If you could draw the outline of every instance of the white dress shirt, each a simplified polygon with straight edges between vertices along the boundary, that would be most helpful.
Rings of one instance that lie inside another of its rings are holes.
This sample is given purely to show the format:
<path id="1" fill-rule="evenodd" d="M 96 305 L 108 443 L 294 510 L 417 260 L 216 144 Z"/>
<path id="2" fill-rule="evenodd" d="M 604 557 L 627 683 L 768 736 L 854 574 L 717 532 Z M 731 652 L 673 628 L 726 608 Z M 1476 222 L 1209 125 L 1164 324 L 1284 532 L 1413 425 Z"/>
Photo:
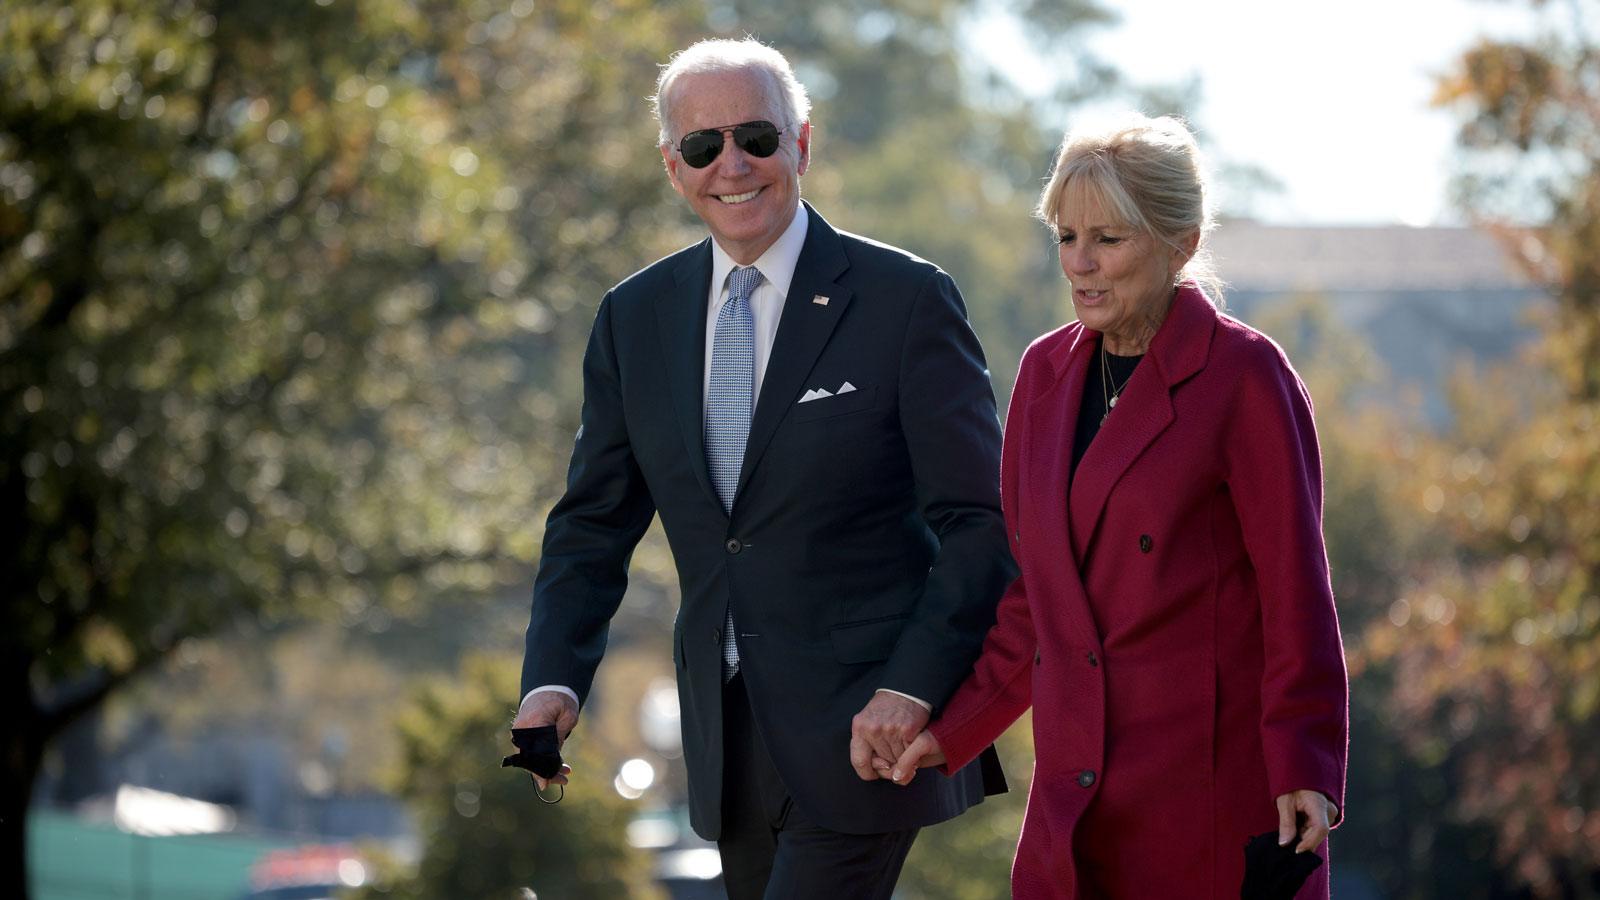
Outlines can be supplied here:
<path id="1" fill-rule="evenodd" d="M 808 230 L 809 217 L 800 206 L 789 226 L 753 264 L 764 276 L 749 299 L 754 325 L 754 382 L 752 386 L 752 401 L 758 402 L 766 368 L 775 339 L 785 302 Z M 706 337 L 703 382 L 702 410 L 708 405 L 715 331 L 718 314 L 729 298 L 728 276 L 738 264 L 714 239 L 712 245 L 712 267 L 705 330 Z"/>

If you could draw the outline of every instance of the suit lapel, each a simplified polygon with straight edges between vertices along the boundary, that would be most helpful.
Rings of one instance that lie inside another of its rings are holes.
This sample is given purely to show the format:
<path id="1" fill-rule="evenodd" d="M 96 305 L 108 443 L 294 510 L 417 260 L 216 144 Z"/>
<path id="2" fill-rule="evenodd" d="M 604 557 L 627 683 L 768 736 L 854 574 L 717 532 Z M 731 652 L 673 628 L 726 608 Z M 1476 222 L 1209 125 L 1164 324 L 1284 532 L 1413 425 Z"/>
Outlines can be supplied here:
<path id="1" fill-rule="evenodd" d="M 702 487 L 713 499 L 717 498 L 705 457 L 703 427 L 706 316 L 710 290 L 711 250 L 709 238 L 686 255 L 675 270 L 676 292 L 660 298 L 655 304 L 675 416 L 682 431 L 691 470 Z"/>
<path id="2" fill-rule="evenodd" d="M 756 403 L 739 480 L 739 491 L 744 487 L 784 417 L 798 397 L 805 380 L 854 295 L 851 290 L 836 283 L 836 279 L 849 267 L 840 237 L 808 203 L 803 209 L 810 217 L 806 239 L 797 262 Z M 818 295 L 829 298 L 826 304 L 812 302 Z"/>
<path id="3" fill-rule="evenodd" d="M 1198 291 L 1187 287 L 1179 291 L 1166 318 L 1126 388 L 1118 409 L 1107 418 L 1079 465 L 1071 491 L 1070 518 L 1074 554 L 1081 567 L 1085 562 L 1111 491 L 1120 478 L 1176 418 L 1171 391 L 1204 368 L 1216 320 L 1215 310 Z"/>

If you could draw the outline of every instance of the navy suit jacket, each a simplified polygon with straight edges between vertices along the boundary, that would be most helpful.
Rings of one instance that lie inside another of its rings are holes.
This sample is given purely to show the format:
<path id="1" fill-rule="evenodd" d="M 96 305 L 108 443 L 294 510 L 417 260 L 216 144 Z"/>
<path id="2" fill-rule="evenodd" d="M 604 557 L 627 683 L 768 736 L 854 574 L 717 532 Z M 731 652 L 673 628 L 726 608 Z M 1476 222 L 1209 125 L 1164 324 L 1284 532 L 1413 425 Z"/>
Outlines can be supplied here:
<path id="1" fill-rule="evenodd" d="M 1013 569 L 997 490 L 1001 433 L 985 362 L 954 281 L 936 266 L 891 247 L 836 231 L 808 204 L 809 225 L 756 404 L 732 513 L 725 512 L 709 478 L 703 438 L 703 380 L 711 258 L 710 239 L 650 265 L 613 288 L 600 303 L 584 362 L 584 407 L 564 495 L 549 515 L 533 600 L 522 687 L 565 683 L 586 699 L 626 582 L 629 554 L 659 512 L 682 584 L 674 650 L 694 829 L 709 840 L 719 837 L 722 780 L 721 643 L 726 611 L 732 604 L 744 677 L 758 729 L 794 802 L 818 825 L 845 833 L 873 833 L 933 824 L 960 812 L 983 797 L 976 765 L 948 777 L 929 770 L 904 787 L 860 780 L 849 763 L 850 719 L 883 687 L 942 704 L 969 672 Z M 848 381 L 856 390 L 800 403 L 811 388 L 835 392 Z"/>

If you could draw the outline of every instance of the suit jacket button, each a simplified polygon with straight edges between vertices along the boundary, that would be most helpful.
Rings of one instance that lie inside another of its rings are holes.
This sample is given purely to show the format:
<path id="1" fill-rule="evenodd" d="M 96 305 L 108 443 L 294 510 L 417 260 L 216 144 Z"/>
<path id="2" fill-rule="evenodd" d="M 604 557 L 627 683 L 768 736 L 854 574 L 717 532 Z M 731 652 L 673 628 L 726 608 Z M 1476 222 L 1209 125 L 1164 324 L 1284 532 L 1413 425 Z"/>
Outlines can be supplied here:
<path id="1" fill-rule="evenodd" d="M 1146 553 L 1152 552 L 1153 544 L 1153 539 L 1148 535 L 1141 535 L 1139 539 L 1139 545 L 1141 552 Z"/>
<path id="2" fill-rule="evenodd" d="M 715 645 L 720 647 L 722 642 L 722 633 L 720 629 L 714 629 L 713 634 L 713 641 Z"/>
<path id="3" fill-rule="evenodd" d="M 1095 773 L 1091 770 L 1085 770 L 1078 776 L 1077 781 L 1081 787 L 1087 788 L 1093 785 L 1096 779 Z"/>
<path id="4" fill-rule="evenodd" d="M 742 548 L 742 544 L 738 539 L 730 538 L 725 543 L 725 549 L 730 554 L 737 554 L 741 552 Z"/>

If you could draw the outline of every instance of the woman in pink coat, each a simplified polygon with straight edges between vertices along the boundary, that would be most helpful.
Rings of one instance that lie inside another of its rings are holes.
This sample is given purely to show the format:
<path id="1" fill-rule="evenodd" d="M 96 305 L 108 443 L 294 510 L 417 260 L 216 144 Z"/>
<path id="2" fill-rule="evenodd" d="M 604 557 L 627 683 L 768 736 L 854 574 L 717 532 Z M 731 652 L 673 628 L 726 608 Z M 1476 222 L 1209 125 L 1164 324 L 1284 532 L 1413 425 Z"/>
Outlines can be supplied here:
<path id="1" fill-rule="evenodd" d="M 975 670 L 930 725 L 881 774 L 904 784 L 921 764 L 951 771 L 969 762 L 1032 705 L 1036 768 L 1011 879 L 1016 898 L 1238 898 L 1248 838 L 1268 831 L 1297 852 L 1317 852 L 1342 809 L 1347 741 L 1347 681 L 1321 529 L 1322 477 L 1310 398 L 1279 346 L 1218 309 L 1205 291 L 1203 241 L 1212 224 L 1192 135 L 1175 119 L 1136 117 L 1104 131 L 1067 135 L 1038 210 L 1055 235 L 1078 321 L 1038 338 L 1025 354 L 1010 405 L 1003 450 L 1002 483 L 1007 526 L 1022 573 L 1006 594 Z M 1327 865 L 1322 865 L 1295 897 L 1328 897 Z"/>

